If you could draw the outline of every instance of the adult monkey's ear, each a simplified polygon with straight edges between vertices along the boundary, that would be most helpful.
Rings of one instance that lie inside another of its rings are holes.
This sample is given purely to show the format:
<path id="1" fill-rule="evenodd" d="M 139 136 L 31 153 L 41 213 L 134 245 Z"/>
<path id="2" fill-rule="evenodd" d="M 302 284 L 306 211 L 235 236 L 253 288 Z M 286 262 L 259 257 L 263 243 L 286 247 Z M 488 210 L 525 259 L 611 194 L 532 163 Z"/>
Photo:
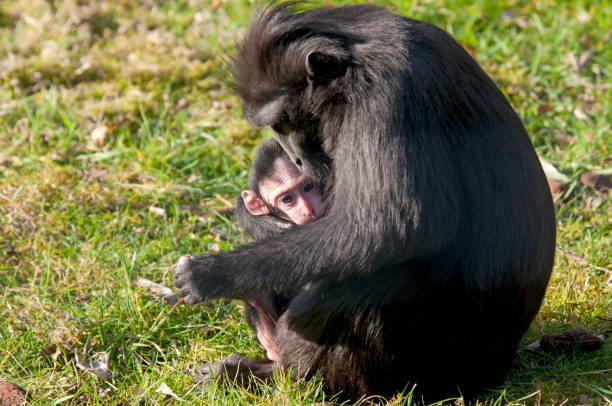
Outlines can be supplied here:
<path id="1" fill-rule="evenodd" d="M 312 51 L 307 55 L 306 62 L 306 69 L 309 76 L 314 79 L 319 80 L 331 80 L 341 76 L 346 72 L 348 62 L 346 59 L 316 51 Z"/>

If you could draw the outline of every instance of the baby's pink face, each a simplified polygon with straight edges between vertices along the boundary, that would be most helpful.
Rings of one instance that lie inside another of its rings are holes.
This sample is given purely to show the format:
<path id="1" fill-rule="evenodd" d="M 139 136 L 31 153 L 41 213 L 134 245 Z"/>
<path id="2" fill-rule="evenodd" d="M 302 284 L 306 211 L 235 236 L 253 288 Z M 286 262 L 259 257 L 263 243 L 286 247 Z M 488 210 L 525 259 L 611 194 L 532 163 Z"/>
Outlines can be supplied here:
<path id="1" fill-rule="evenodd" d="M 300 174 L 295 168 L 288 166 L 286 162 L 281 159 L 277 159 L 274 163 L 274 177 L 263 179 L 259 186 L 261 197 L 270 205 L 280 210 L 293 222 L 297 225 L 302 225 L 320 218 L 323 207 L 323 202 L 319 184 L 308 177 Z"/>

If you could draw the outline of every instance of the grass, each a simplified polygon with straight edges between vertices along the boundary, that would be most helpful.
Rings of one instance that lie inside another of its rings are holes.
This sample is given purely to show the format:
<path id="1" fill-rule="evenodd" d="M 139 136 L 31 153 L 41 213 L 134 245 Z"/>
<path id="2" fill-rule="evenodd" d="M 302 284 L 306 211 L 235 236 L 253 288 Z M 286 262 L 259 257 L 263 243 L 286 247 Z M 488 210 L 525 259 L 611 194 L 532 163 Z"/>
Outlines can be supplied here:
<path id="1" fill-rule="evenodd" d="M 151 298 L 133 282 L 145 277 L 172 287 L 172 266 L 181 255 L 231 249 L 246 241 L 228 212 L 237 193 L 245 186 L 253 146 L 269 133 L 250 129 L 242 116 L 239 99 L 223 84 L 227 76 L 222 57 L 243 33 L 255 4 L 245 0 L 102 1 L 54 0 L 16 0 L 0 3 L 0 375 L 28 389 L 32 404 L 162 404 L 183 402 L 157 391 L 164 382 L 184 403 L 222 404 L 303 405 L 330 403 L 334 394 L 323 394 L 320 381 L 292 383 L 281 375 L 274 386 L 257 385 L 252 393 L 228 384 L 206 390 L 194 387 L 190 375 L 199 363 L 239 352 L 252 357 L 264 355 L 242 317 L 240 303 L 218 300 L 199 306 L 174 308 Z M 579 178 L 586 170 L 612 174 L 611 8 L 605 0 L 595 1 L 444 1 L 410 2 L 387 0 L 378 2 L 402 14 L 430 21 L 451 32 L 476 58 L 507 95 L 525 123 L 538 153 L 569 178 L 568 189 L 556 197 L 558 224 L 558 253 L 553 277 L 540 314 L 522 342 L 526 344 L 547 333 L 578 327 L 609 335 L 612 330 L 612 221 L 611 196 L 582 186 Z M 612 339 L 592 353 L 520 354 L 505 385 L 478 400 L 480 405 L 610 404 L 612 397 Z M 75 355 L 86 360 L 107 352 L 113 377 L 108 383 L 78 368 Z M 409 393 L 389 400 L 392 405 L 411 405 Z M 105 125 L 106 137 L 94 141 L 91 133 Z"/>

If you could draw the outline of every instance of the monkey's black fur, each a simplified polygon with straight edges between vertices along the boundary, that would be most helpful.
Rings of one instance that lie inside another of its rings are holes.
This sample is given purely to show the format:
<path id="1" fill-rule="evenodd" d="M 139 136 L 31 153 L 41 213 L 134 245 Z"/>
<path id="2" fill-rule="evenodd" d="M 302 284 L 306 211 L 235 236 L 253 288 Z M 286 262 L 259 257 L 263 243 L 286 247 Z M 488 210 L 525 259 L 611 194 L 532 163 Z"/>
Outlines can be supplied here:
<path id="1" fill-rule="evenodd" d="M 551 273 L 555 247 L 555 214 L 546 179 L 522 123 L 503 95 L 472 58 L 447 33 L 427 23 L 400 17 L 373 5 L 321 8 L 297 14 L 291 3 L 264 9 L 255 15 L 234 62 L 235 86 L 244 99 L 245 117 L 256 126 L 272 125 L 283 148 L 306 175 L 329 172 L 326 215 L 318 220 L 230 252 L 196 257 L 176 268 L 175 279 L 186 302 L 193 303 L 219 296 L 245 298 L 264 292 L 303 287 L 278 322 L 276 332 L 280 367 L 292 367 L 295 375 L 321 375 L 328 390 L 354 400 L 365 394 L 390 395 L 415 382 L 424 394 L 437 397 L 460 393 L 470 395 L 503 382 L 518 342 L 538 311 Z M 331 159 L 331 166 L 320 162 L 322 152 Z"/>

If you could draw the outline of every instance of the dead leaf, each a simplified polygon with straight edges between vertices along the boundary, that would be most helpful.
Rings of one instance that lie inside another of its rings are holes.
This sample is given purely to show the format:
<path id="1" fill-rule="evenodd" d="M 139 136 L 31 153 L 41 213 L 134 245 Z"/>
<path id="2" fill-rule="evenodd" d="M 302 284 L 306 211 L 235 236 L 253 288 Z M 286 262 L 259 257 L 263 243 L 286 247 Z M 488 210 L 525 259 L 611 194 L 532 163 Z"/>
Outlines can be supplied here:
<path id="1" fill-rule="evenodd" d="M 476 57 L 476 49 L 473 45 L 466 43 L 463 42 L 462 44 L 464 48 L 468 53 L 468 54 L 474 58 Z"/>
<path id="2" fill-rule="evenodd" d="M 79 359 L 78 352 L 75 353 L 76 366 L 80 369 L 92 373 L 96 375 L 105 381 L 110 381 L 112 375 L 109 369 L 109 358 L 108 354 L 103 352 L 98 354 L 95 358 L 99 361 L 91 360 L 87 361 L 83 361 Z"/>
<path id="3" fill-rule="evenodd" d="M 598 349 L 603 345 L 604 341 L 603 335 L 597 336 L 580 329 L 572 330 L 545 335 L 539 340 L 523 348 L 524 349 L 534 351 L 538 350 L 545 351 L 557 350 L 562 351 L 572 351 L 578 349 L 585 351 L 592 351 Z"/>
<path id="4" fill-rule="evenodd" d="M 574 69 L 574 70 L 578 71 L 579 70 L 578 61 L 574 53 L 570 51 L 568 51 L 565 55 L 564 60 L 568 62 Z"/>
<path id="5" fill-rule="evenodd" d="M 212 11 L 216 11 L 220 8 L 222 4 L 221 0 L 213 0 L 211 7 Z"/>
<path id="6" fill-rule="evenodd" d="M 200 211 L 199 207 L 191 204 L 185 204 L 179 206 L 180 210 L 183 211 L 188 212 L 192 214 L 197 215 Z"/>
<path id="7" fill-rule="evenodd" d="M 153 295 L 162 296 L 168 295 L 173 293 L 172 289 L 165 286 L 144 278 L 141 278 L 136 281 L 136 286 L 137 286 L 150 291 Z"/>
<path id="8" fill-rule="evenodd" d="M 93 168 L 85 175 L 84 180 L 89 183 L 100 180 L 102 180 L 107 177 L 109 173 L 107 170 L 99 168 Z"/>
<path id="9" fill-rule="evenodd" d="M 166 213 L 165 209 L 159 207 L 151 206 L 149 207 L 149 211 L 153 214 L 157 216 L 165 219 L 166 217 Z"/>
<path id="10" fill-rule="evenodd" d="M 576 17 L 579 23 L 584 24 L 591 20 L 592 16 L 587 11 L 583 10 L 581 10 L 577 15 Z"/>
<path id="11" fill-rule="evenodd" d="M 177 102 L 175 106 L 175 111 L 181 110 L 187 107 L 189 104 L 186 99 L 182 98 L 180 98 Z"/>
<path id="12" fill-rule="evenodd" d="M 590 49 L 581 54 L 581 55 L 578 60 L 577 65 L 577 69 L 579 73 L 588 63 L 595 54 L 595 50 L 594 49 Z"/>
<path id="13" fill-rule="evenodd" d="M 106 140 L 107 133 L 108 127 L 104 125 L 103 125 L 96 127 L 91 134 L 91 138 L 95 145 L 99 147 L 101 147 L 105 144 Z"/>
<path id="14" fill-rule="evenodd" d="M 103 388 L 99 387 L 98 390 L 98 397 L 101 398 L 102 398 L 111 392 L 111 389 L 109 388 Z"/>
<path id="15" fill-rule="evenodd" d="M 550 105 L 546 104 L 539 104 L 537 108 L 537 114 L 540 115 L 544 113 L 552 111 L 553 109 Z"/>
<path id="16" fill-rule="evenodd" d="M 573 114 L 577 119 L 578 119 L 582 121 L 588 121 L 590 117 L 588 115 L 583 109 L 581 106 L 578 106 L 574 109 Z M 580 69 L 579 65 L 578 67 L 578 71 Z"/>
<path id="17" fill-rule="evenodd" d="M 164 300 L 168 304 L 175 304 L 178 298 L 178 294 L 171 289 L 165 286 L 144 278 L 141 278 L 136 281 L 135 285 L 139 287 L 148 291 L 150 295 L 158 299 Z"/>
<path id="18" fill-rule="evenodd" d="M 514 19 L 514 24 L 520 28 L 522 29 L 526 29 L 530 27 L 530 24 L 528 20 L 525 16 L 520 16 Z"/>
<path id="19" fill-rule="evenodd" d="M 209 231 L 210 234 L 215 236 L 215 241 L 227 241 L 228 239 L 228 234 L 227 234 L 225 229 L 217 227 L 212 227 Z"/>
<path id="20" fill-rule="evenodd" d="M 26 402 L 26 396 L 27 392 L 19 386 L 11 382 L 3 381 L 0 384 L 0 406 L 11 406 L 24 405 Z"/>
<path id="21" fill-rule="evenodd" d="M 562 251 L 567 258 L 580 265 L 585 266 L 589 266 L 589 263 L 585 259 L 581 257 L 577 254 L 570 251 Z"/>
<path id="22" fill-rule="evenodd" d="M 551 163 L 540 157 L 540 162 L 547 178 L 554 181 L 558 182 L 562 184 L 570 183 L 570 178 L 562 173 L 553 165 Z"/>
<path id="23" fill-rule="evenodd" d="M 580 41 L 581 46 L 585 49 L 587 49 L 591 48 L 593 44 L 593 39 L 586 33 L 581 36 Z"/>
<path id="24" fill-rule="evenodd" d="M 580 178 L 581 183 L 586 186 L 600 193 L 608 193 L 612 188 L 612 175 L 600 174 L 593 172 L 589 171 L 582 174 Z"/>
<path id="25" fill-rule="evenodd" d="M 562 192 L 563 190 L 563 184 L 559 182 L 549 179 L 548 178 L 548 182 L 550 190 L 552 195 L 556 195 Z"/>
<path id="26" fill-rule="evenodd" d="M 161 393 L 167 396 L 170 396 L 180 401 L 184 401 L 185 400 L 179 397 L 170 389 L 166 383 L 162 383 L 159 387 L 155 392 L 157 393 Z"/>
<path id="27" fill-rule="evenodd" d="M 59 345 L 55 344 L 53 344 L 43 349 L 41 349 L 41 353 L 45 355 L 49 355 L 53 360 L 57 360 L 57 359 L 62 353 L 62 349 Z"/>
<path id="28" fill-rule="evenodd" d="M 604 198 L 601 196 L 589 196 L 586 200 L 586 204 L 588 208 L 592 209 L 596 209 L 597 208 L 604 202 Z"/>
<path id="29" fill-rule="evenodd" d="M 575 136 L 568 135 L 567 133 L 561 131 L 557 131 L 556 134 L 557 138 L 562 145 L 567 146 L 573 145 L 577 141 L 577 137 Z"/>
<path id="30" fill-rule="evenodd" d="M 505 8 L 507 9 L 503 9 L 500 14 L 500 18 L 505 21 L 510 21 L 516 17 L 516 14 L 513 9 Z"/>
<path id="31" fill-rule="evenodd" d="M 603 344 L 604 341 L 602 336 L 595 336 L 583 330 L 578 329 L 543 336 L 540 341 L 541 349 L 546 350 L 556 349 L 563 350 L 572 350 L 576 348 L 585 351 L 591 351 L 600 348 Z"/>
<path id="32" fill-rule="evenodd" d="M 217 213 L 223 215 L 228 216 L 230 217 L 234 215 L 234 207 L 227 207 L 225 208 L 221 208 L 216 210 Z"/>

